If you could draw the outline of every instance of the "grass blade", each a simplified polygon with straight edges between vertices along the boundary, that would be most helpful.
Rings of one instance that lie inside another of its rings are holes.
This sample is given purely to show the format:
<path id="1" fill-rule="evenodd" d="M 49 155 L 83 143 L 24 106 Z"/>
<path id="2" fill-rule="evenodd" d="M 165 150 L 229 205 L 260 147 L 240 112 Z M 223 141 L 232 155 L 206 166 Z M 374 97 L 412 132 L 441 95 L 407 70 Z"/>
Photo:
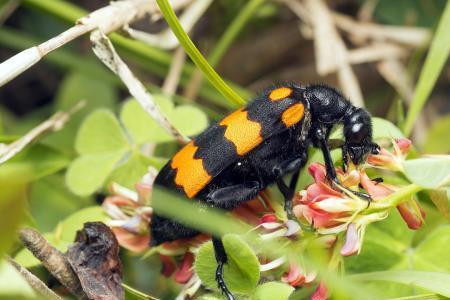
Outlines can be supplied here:
<path id="1" fill-rule="evenodd" d="M 182 46 L 191 59 L 204 74 L 205 76 L 218 91 L 227 99 L 234 104 L 242 105 L 246 102 L 225 83 L 222 79 L 209 64 L 196 47 L 181 26 L 173 10 L 167 0 L 156 0 L 159 6 L 165 19 Z"/>
<path id="2" fill-rule="evenodd" d="M 414 123 L 426 102 L 446 61 L 450 51 L 450 37 L 448 30 L 450 27 L 450 2 L 447 2 L 446 6 L 431 44 L 428 55 L 427 55 L 423 69 L 420 75 L 414 95 L 403 130 L 406 136 L 409 136 L 413 127 Z"/>

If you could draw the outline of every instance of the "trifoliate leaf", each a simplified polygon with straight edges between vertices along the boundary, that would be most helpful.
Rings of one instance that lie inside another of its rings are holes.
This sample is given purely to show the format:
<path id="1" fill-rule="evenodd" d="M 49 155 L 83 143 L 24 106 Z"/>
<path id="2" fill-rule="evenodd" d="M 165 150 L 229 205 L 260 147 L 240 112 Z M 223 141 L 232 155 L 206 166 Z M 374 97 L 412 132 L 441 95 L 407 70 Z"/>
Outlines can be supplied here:
<path id="1" fill-rule="evenodd" d="M 123 106 L 120 117 L 125 126 L 129 132 L 135 144 L 141 144 L 145 142 L 149 142 L 160 143 L 174 140 L 174 138 L 167 133 L 147 114 L 135 100 L 129 100 Z M 207 119 L 205 114 L 200 110 L 192 106 L 185 105 L 174 107 L 168 98 L 155 97 L 162 110 L 171 123 L 183 134 L 187 136 L 196 135 L 206 128 L 207 124 Z"/>
<path id="2" fill-rule="evenodd" d="M 99 153 L 116 152 L 128 149 L 129 146 L 127 138 L 114 114 L 107 110 L 97 110 L 87 117 L 82 124 L 78 132 L 76 140 L 76 149 L 79 154 L 92 154 Z"/>
<path id="3" fill-rule="evenodd" d="M 148 170 L 148 166 L 151 165 L 151 160 L 148 158 L 137 152 L 133 152 L 131 156 L 128 160 L 118 167 L 112 172 L 108 181 L 118 183 L 123 186 L 133 189 L 136 183 L 139 182 L 142 177 Z"/>
<path id="4" fill-rule="evenodd" d="M 224 278 L 229 288 L 232 292 L 245 293 L 251 293 L 255 288 L 260 277 L 259 262 L 253 251 L 243 239 L 237 235 L 233 234 L 228 234 L 222 238 L 228 258 L 228 262 L 224 267 Z M 214 253 L 212 242 L 209 242 L 202 245 L 197 255 L 195 263 L 195 270 L 198 275 L 204 284 L 210 288 L 217 289 L 217 283 L 215 279 L 215 274 L 217 266 Z"/>
<path id="5" fill-rule="evenodd" d="M 123 152 L 113 152 L 109 153 L 86 155 L 81 156 L 74 160 L 67 170 L 66 177 L 66 183 L 70 190 L 77 195 L 84 196 L 91 194 L 101 187 L 110 173 L 114 168 L 115 164 L 120 160 L 123 155 Z"/>

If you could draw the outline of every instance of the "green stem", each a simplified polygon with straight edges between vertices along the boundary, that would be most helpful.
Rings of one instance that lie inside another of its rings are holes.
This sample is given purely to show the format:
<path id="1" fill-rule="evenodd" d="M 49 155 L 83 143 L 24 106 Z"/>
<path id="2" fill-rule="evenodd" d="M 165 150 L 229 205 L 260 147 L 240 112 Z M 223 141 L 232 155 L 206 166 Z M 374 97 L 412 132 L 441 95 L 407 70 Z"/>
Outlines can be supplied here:
<path id="1" fill-rule="evenodd" d="M 216 67 L 225 53 L 232 43 L 236 38 L 241 31 L 241 30 L 250 19 L 253 15 L 256 10 L 265 0 L 251 0 L 247 2 L 247 3 L 237 16 L 232 22 L 226 30 L 219 40 L 217 44 L 208 57 L 208 61 L 212 67 Z"/>
<path id="2" fill-rule="evenodd" d="M 372 202 L 368 208 L 361 213 L 364 214 L 369 214 L 387 209 L 393 207 L 395 207 L 401 203 L 409 200 L 409 196 L 414 194 L 424 189 L 424 188 L 415 184 L 410 184 L 390 195 L 379 202 Z"/>
<path id="3" fill-rule="evenodd" d="M 228 86 L 209 64 L 196 47 L 181 26 L 173 10 L 167 0 L 157 0 L 157 2 L 165 19 L 182 46 L 191 59 L 199 69 L 203 72 L 206 77 L 219 92 L 227 99 L 231 102 L 242 106 L 246 102 L 241 97 Z"/>
<path id="4" fill-rule="evenodd" d="M 424 66 L 419 78 L 411 106 L 410 107 L 406 121 L 403 129 L 405 136 L 409 136 L 412 130 L 414 123 L 426 102 L 443 67 L 444 66 L 450 52 L 450 37 L 448 33 L 448 28 L 450 28 L 450 0 L 446 5 L 430 47 L 429 52 L 426 58 Z"/>

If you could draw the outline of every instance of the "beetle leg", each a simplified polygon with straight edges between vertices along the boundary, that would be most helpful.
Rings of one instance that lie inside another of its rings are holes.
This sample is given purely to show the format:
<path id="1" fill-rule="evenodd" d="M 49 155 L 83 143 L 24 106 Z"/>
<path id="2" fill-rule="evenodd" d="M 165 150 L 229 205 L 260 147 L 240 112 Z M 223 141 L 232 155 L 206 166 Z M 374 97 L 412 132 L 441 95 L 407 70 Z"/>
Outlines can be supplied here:
<path id="1" fill-rule="evenodd" d="M 320 147 L 324 158 L 327 176 L 332 182 L 333 184 L 338 186 L 338 188 L 343 186 L 342 185 L 337 176 L 328 146 L 326 139 L 326 135 L 324 133 L 320 128 L 316 130 L 316 137 L 319 142 Z M 372 199 L 368 194 L 356 191 L 348 190 L 352 193 L 357 196 L 362 198 L 370 203 Z"/>
<path id="2" fill-rule="evenodd" d="M 235 207 L 240 203 L 251 199 L 257 196 L 260 190 L 260 184 L 256 181 L 251 181 L 243 184 L 239 184 L 225 187 L 217 189 L 209 193 L 206 198 L 207 203 L 214 205 L 215 207 L 224 208 L 231 208 Z"/>
<path id="3" fill-rule="evenodd" d="M 287 215 L 288 219 L 295 219 L 293 212 L 293 205 L 292 201 L 295 191 L 295 185 L 298 179 L 299 172 L 302 164 L 302 158 L 295 158 L 297 159 L 287 161 L 282 163 L 278 166 L 273 169 L 274 175 L 277 177 L 276 182 L 278 187 L 280 191 L 283 195 L 285 200 L 284 208 Z M 281 176 L 292 171 L 295 171 L 292 178 L 289 186 L 288 187 Z"/>
<path id="4" fill-rule="evenodd" d="M 232 294 L 229 290 L 224 280 L 223 275 L 223 268 L 225 263 L 227 263 L 228 259 L 227 255 L 225 251 L 223 243 L 221 239 L 213 237 L 212 241 L 213 243 L 215 253 L 215 257 L 217 262 L 217 267 L 215 277 L 217 283 L 219 288 L 222 293 L 227 299 L 228 300 L 234 300 L 234 296 Z"/>

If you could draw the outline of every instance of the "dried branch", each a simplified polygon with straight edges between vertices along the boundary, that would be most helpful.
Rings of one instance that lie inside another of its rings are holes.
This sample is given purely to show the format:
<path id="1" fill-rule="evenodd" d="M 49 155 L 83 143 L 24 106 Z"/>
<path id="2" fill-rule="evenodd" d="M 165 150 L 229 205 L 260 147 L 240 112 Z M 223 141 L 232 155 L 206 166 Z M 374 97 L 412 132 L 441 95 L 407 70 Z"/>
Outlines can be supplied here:
<path id="1" fill-rule="evenodd" d="M 159 13 L 159 9 L 155 1 L 141 0 L 123 0 L 111 2 L 109 6 L 101 8 L 78 20 L 76 25 L 55 37 L 37 46 L 26 49 L 0 64 L 0 86 L 5 84 L 41 60 L 46 54 L 87 33 L 97 29 L 106 34 L 108 34 L 144 17 L 146 15 Z M 185 5 L 187 0 L 172 0 L 171 3 L 175 10 Z"/>
<path id="2" fill-rule="evenodd" d="M 358 106 L 364 106 L 363 98 L 359 83 L 349 63 L 346 45 L 337 31 L 334 25 L 331 12 L 325 3 L 321 0 L 307 0 L 305 3 L 310 15 L 316 16 L 310 20 L 313 28 L 317 68 L 318 74 L 323 75 L 337 71 L 339 83 L 345 95 L 348 96 L 353 103 Z"/>
<path id="3" fill-rule="evenodd" d="M 152 34 L 138 30 L 133 29 L 128 26 L 124 26 L 124 31 L 126 32 L 133 38 L 141 41 L 152 46 L 155 46 L 164 49 L 169 50 L 173 49 L 179 45 L 179 41 L 178 40 L 170 28 L 168 28 L 157 34 Z M 179 19 L 180 23 L 186 32 L 190 31 L 205 12 L 213 0 L 196 0 L 189 6 L 188 6 Z"/>
<path id="4" fill-rule="evenodd" d="M 79 279 L 72 269 L 64 254 L 63 254 L 47 242 L 41 234 L 35 230 L 30 228 L 25 228 L 20 230 L 19 237 L 24 246 L 39 260 L 40 260 L 45 268 L 64 286 L 74 295 L 79 299 L 88 299 L 82 288 Z"/>
<path id="5" fill-rule="evenodd" d="M 162 91 L 167 95 L 174 95 L 178 86 L 183 66 L 186 60 L 186 53 L 182 47 L 179 47 L 175 50 L 169 70 L 162 87 Z"/>
<path id="6" fill-rule="evenodd" d="M 37 277 L 10 257 L 7 257 L 6 260 L 17 270 L 33 289 L 39 293 L 40 295 L 46 299 L 53 300 L 64 300 L 50 289 Z"/>
<path id="7" fill-rule="evenodd" d="M 25 148 L 25 147 L 45 134 L 51 132 L 60 130 L 69 120 L 71 115 L 78 111 L 85 105 L 85 101 L 79 101 L 70 111 L 66 112 L 57 112 L 47 120 L 37 126 L 30 131 L 22 137 L 16 141 L 8 145 L 0 144 L 0 165 L 10 159 Z"/>
<path id="8" fill-rule="evenodd" d="M 364 40 L 371 39 L 377 41 L 389 41 L 416 48 L 425 46 L 431 40 L 431 31 L 425 28 L 398 26 L 382 25 L 371 23 L 358 22 L 348 16 L 337 13 L 333 13 L 332 16 L 336 25 L 341 29 L 356 37 Z"/>
<path id="9" fill-rule="evenodd" d="M 91 35 L 91 40 L 93 44 L 93 51 L 102 62 L 117 75 L 118 75 L 129 90 L 130 94 L 134 96 L 144 110 L 167 132 L 174 137 L 181 143 L 187 143 L 190 139 L 183 136 L 168 120 L 154 100 L 152 95 L 146 90 L 144 86 L 134 75 L 117 53 L 109 39 L 100 31 L 94 31 Z"/>

